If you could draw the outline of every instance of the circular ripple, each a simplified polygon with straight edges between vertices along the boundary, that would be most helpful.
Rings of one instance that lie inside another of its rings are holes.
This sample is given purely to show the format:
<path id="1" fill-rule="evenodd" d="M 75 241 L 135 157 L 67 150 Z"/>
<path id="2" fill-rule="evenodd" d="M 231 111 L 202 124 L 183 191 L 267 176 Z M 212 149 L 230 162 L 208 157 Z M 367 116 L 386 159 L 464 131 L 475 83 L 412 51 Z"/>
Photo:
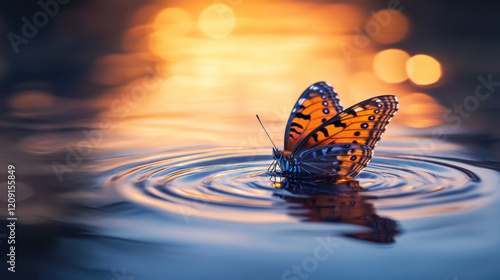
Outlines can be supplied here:
<path id="1" fill-rule="evenodd" d="M 347 203 L 352 206 L 357 203 L 370 210 L 372 214 L 376 211 L 403 213 L 408 217 L 446 213 L 480 205 L 480 199 L 492 191 L 482 183 L 480 171 L 484 169 L 449 159 L 378 154 L 353 182 L 347 185 L 319 184 L 311 190 L 311 182 L 297 182 L 293 188 L 276 188 L 283 185 L 273 183 L 266 171 L 272 159 L 268 150 L 212 149 L 168 153 L 151 159 L 137 160 L 106 172 L 106 185 L 116 190 L 132 202 L 161 209 L 166 212 L 192 217 L 196 216 L 214 219 L 224 219 L 262 221 L 270 221 L 285 220 L 284 216 L 304 218 L 304 211 L 309 213 L 306 220 L 336 219 L 338 215 L 343 217 L 343 205 Z M 330 211 L 326 216 L 318 213 L 324 210 L 325 206 L 337 205 L 341 212 Z M 348 202 L 341 197 L 349 197 Z"/>

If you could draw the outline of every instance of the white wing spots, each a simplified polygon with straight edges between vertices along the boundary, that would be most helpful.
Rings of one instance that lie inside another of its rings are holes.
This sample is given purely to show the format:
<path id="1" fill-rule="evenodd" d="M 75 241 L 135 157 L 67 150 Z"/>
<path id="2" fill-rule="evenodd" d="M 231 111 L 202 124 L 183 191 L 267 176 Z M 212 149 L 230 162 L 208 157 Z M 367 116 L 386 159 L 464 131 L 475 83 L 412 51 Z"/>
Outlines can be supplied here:
<path id="1" fill-rule="evenodd" d="M 296 113 L 297 109 L 298 108 L 293 108 L 292 113 Z"/>
<path id="2" fill-rule="evenodd" d="M 302 105 L 306 100 L 306 98 L 300 98 L 298 101 L 298 105 Z"/>
<path id="3" fill-rule="evenodd" d="M 361 107 L 356 107 L 358 108 L 354 108 L 355 113 L 356 112 L 359 112 L 363 110 L 365 110 Z"/>
<path id="4" fill-rule="evenodd" d="M 318 88 L 319 87 L 313 85 L 308 88 L 311 90 L 317 90 Z"/>

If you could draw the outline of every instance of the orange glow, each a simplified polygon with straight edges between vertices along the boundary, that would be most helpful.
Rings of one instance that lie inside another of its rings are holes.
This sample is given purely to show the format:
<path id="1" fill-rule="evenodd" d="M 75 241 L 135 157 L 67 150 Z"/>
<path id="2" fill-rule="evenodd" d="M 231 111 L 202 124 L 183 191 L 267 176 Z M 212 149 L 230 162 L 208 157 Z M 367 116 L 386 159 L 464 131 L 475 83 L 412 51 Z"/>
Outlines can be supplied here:
<path id="1" fill-rule="evenodd" d="M 409 79 L 405 70 L 405 66 L 406 62 L 410 57 L 407 53 L 401 50 L 397 49 L 389 49 L 380 52 L 376 55 L 373 61 L 373 66 L 375 73 L 378 77 L 386 82 L 391 83 L 399 83 Z"/>
<path id="2" fill-rule="evenodd" d="M 377 12 L 372 15 L 368 21 L 376 22 L 380 24 L 381 28 L 379 33 L 372 36 L 374 40 L 380 43 L 388 44 L 397 42 L 403 39 L 407 35 L 409 28 L 409 22 L 406 16 L 398 11 L 390 9 L 386 9 Z"/>
<path id="3" fill-rule="evenodd" d="M 445 109 L 432 97 L 424 93 L 414 93 L 409 95 L 399 98 L 400 106 L 403 109 L 398 112 L 398 118 L 406 125 L 416 128 L 424 128 L 438 125 L 443 122 L 443 113 Z"/>
<path id="4" fill-rule="evenodd" d="M 222 4 L 215 4 L 210 6 L 203 10 L 199 17 L 199 26 L 202 32 L 209 37 L 214 38 L 222 38 L 227 36 L 234 28 L 236 24 L 236 19 L 234 14 L 232 10 L 229 6 Z"/>
<path id="5" fill-rule="evenodd" d="M 124 139 L 143 134 L 145 146 L 159 143 L 163 145 L 194 144 L 200 139 L 203 143 L 232 144 L 250 146 L 269 145 L 266 135 L 255 136 L 255 131 L 260 129 L 254 118 L 255 113 L 260 114 L 274 140 L 281 141 L 285 124 L 294 102 L 303 90 L 312 83 L 322 80 L 329 82 L 336 88 L 345 107 L 376 95 L 395 94 L 400 97 L 410 93 L 407 85 L 401 82 L 408 78 L 404 64 L 410 57 L 402 50 L 379 50 L 375 40 L 363 47 L 354 44 L 359 36 L 354 27 L 364 27 L 371 14 L 357 4 L 337 4 L 295 1 L 246 1 L 243 5 L 231 6 L 230 2 L 219 4 L 174 0 L 164 4 L 157 3 L 156 14 L 153 6 L 141 10 L 129 21 L 131 25 L 123 37 L 123 48 L 130 53 L 121 58 L 130 63 L 107 63 L 109 57 L 104 57 L 101 72 L 96 71 L 92 77 L 101 83 L 120 86 L 110 90 L 99 104 L 111 108 L 101 115 L 106 118 L 120 118 L 120 122 L 114 123 L 117 133 Z M 134 87 L 141 87 L 146 65 L 151 66 L 161 72 L 161 82 L 147 90 L 143 100 L 132 102 L 127 99 Z M 405 16 L 392 12 L 386 31 L 380 33 L 381 38 L 388 32 L 393 35 L 401 30 L 389 31 Z M 341 43 L 353 44 L 358 50 L 348 59 L 340 47 Z M 383 15 L 374 13 L 373 18 Z M 153 116 L 149 120 L 142 116 Z"/>
<path id="6" fill-rule="evenodd" d="M 438 81 L 442 74 L 441 67 L 440 63 L 437 60 L 430 56 L 421 54 L 419 54 L 412 57 L 407 61 L 406 66 L 407 71 L 408 75 L 412 82 L 418 85 L 429 85 L 434 83 Z"/>
<path id="7" fill-rule="evenodd" d="M 183 37 L 187 35 L 191 28 L 191 20 L 188 12 L 182 9 L 178 8 L 168 8 L 161 11 L 156 17 L 154 21 L 153 26 L 155 30 L 161 32 L 162 36 L 169 37 Z"/>
<path id="8" fill-rule="evenodd" d="M 14 115 L 25 117 L 31 117 L 38 116 L 46 111 L 50 111 L 50 107 L 54 106 L 55 100 L 54 96 L 50 92 L 30 90 L 18 93 L 11 97 L 8 104 Z"/>
<path id="9" fill-rule="evenodd" d="M 189 42 L 185 38 L 191 29 L 192 23 L 189 14 L 185 10 L 178 8 L 167 8 L 159 13 L 156 18 L 153 25 L 154 31 L 149 37 L 149 47 L 152 52 L 168 61 L 176 60 L 181 58 L 183 50 L 187 48 Z"/>

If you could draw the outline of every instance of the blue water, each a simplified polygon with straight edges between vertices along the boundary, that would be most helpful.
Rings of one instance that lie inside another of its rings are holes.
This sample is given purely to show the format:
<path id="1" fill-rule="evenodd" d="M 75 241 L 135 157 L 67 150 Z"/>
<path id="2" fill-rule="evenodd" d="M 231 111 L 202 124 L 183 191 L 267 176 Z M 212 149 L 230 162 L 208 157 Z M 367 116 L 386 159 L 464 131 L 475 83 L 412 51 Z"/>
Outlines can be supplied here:
<path id="1" fill-rule="evenodd" d="M 222 147 L 180 147 L 154 152 L 103 156 L 89 164 L 84 171 L 74 175 L 73 182 L 81 182 L 78 187 L 58 193 L 57 201 L 64 202 L 65 213 L 52 221 L 29 225 L 26 229 L 38 231 L 24 261 L 32 267 L 19 273 L 35 279 L 331 279 L 498 279 L 500 253 L 500 192 L 498 188 L 500 173 L 483 162 L 453 158 L 454 150 L 425 156 L 406 155 L 404 145 L 397 149 L 390 143 L 380 146 L 370 164 L 354 181 L 338 184 L 322 180 L 293 180 L 270 176 L 266 171 L 272 160 L 269 148 L 241 149 Z"/>

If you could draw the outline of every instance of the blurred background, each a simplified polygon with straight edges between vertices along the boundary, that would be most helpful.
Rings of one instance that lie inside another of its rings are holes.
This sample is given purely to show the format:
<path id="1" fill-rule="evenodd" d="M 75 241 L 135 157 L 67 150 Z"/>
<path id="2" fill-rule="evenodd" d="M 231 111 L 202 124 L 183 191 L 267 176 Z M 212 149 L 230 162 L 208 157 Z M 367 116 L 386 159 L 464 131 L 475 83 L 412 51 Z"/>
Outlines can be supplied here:
<path id="1" fill-rule="evenodd" d="M 498 4 L 493 1 L 413 1 L 409 0 L 369 1 L 324 1 L 202 0 L 198 1 L 66 0 L 43 0 L 39 1 L 1 1 L 0 6 L 0 127 L 1 166 L 13 163 L 24 177 L 17 186 L 21 201 L 37 194 L 19 210 L 26 215 L 24 221 L 38 221 L 46 217 L 58 218 L 72 213 L 59 211 L 67 202 L 50 194 L 82 188 L 88 185 L 89 176 L 81 173 L 96 166 L 96 161 L 116 156 L 139 155 L 148 151 L 189 146 L 258 147 L 270 145 L 255 119 L 255 113 L 260 115 L 275 142 L 281 147 L 285 127 L 291 108 L 302 91 L 315 82 L 324 80 L 335 86 L 345 108 L 375 95 L 394 94 L 400 99 L 400 109 L 383 139 L 406 139 L 412 146 L 411 153 L 426 156 L 445 148 L 443 142 L 464 146 L 463 154 L 497 168 L 500 157 L 500 131 L 496 122 L 500 117 L 500 94 Z M 39 238 L 27 238 L 24 249 L 42 252 L 55 241 L 54 232 L 68 230 L 52 226 L 38 228 Z M 43 246 L 39 240 L 49 240 Z"/>
<path id="2" fill-rule="evenodd" d="M 277 139 L 281 139 L 283 125 L 296 98 L 309 85 L 321 79 L 331 83 L 339 93 L 344 105 L 348 106 L 375 95 L 394 94 L 399 97 L 402 108 L 393 122 L 400 124 L 402 134 L 425 135 L 474 145 L 481 157 L 498 158 L 500 150 L 495 122 L 499 115 L 498 81 L 500 77 L 494 62 L 499 60 L 498 43 L 500 32 L 496 27 L 495 3 L 487 1 L 472 6 L 466 1 L 426 3 L 421 1 L 247 1 L 243 0 L 195 1 L 88 1 L 1 3 L 0 30 L 3 38 L 0 53 L 1 126 L 10 132 L 2 134 L 2 141 L 19 144 L 7 150 L 18 149 L 32 154 L 52 152 L 82 137 L 81 127 L 97 129 L 102 119 L 112 120 L 113 125 L 100 147 L 130 144 L 134 146 L 167 145 L 192 141 L 236 143 L 256 133 L 254 114 L 259 113 L 266 122 L 277 122 L 270 129 Z"/>

